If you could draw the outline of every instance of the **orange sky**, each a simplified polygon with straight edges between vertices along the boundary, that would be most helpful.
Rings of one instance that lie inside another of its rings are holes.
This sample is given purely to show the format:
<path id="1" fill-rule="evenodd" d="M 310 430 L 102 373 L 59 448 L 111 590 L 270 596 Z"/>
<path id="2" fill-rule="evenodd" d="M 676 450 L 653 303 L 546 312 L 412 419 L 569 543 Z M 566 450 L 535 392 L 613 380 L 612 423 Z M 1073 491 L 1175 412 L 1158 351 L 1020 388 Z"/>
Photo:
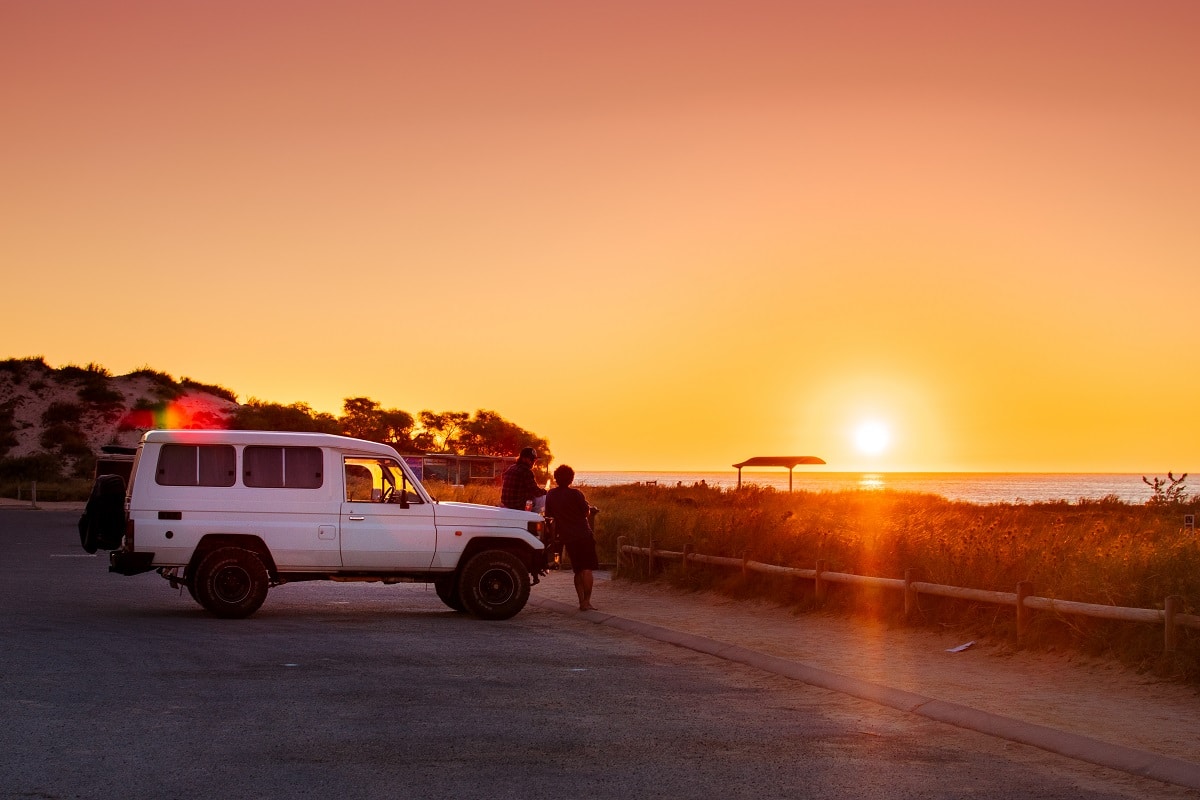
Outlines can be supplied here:
<path id="1" fill-rule="evenodd" d="M 362 394 L 407 411 L 489 408 L 549 439 L 557 457 L 581 469 L 722 469 L 752 455 L 820 454 L 836 469 L 1182 472 L 1199 466 L 1197 334 L 1200 294 L 1200 2 L 1030 0 L 918 2 L 624 2 L 284 2 L 0 0 L 0 266 L 4 272 L 0 357 L 42 355 L 51 365 L 98 362 L 118 374 L 144 366 L 227 386 L 241 395 L 337 412 L 345 396 Z M 869 417 L 891 427 L 891 446 L 876 457 L 855 451 L 851 431 Z"/>

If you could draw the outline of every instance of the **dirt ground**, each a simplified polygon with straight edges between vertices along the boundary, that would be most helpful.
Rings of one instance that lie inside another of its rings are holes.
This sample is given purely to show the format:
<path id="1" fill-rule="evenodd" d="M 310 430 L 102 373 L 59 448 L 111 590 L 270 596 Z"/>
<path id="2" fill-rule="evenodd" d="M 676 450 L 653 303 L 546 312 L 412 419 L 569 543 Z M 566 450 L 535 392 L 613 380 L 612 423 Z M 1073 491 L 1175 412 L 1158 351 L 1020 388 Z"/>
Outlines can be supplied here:
<path id="1" fill-rule="evenodd" d="M 592 602 L 598 611 L 715 639 L 833 672 L 1120 745 L 1191 761 L 1200 761 L 1200 690 L 1137 674 L 1116 664 L 1067 655 L 1018 651 L 984 639 L 957 653 L 948 650 L 968 643 L 954 634 L 897 628 L 846 617 L 814 613 L 800 615 L 764 602 L 735 600 L 708 592 L 686 592 L 661 585 L 612 580 L 608 573 L 597 573 Z M 535 595 L 575 604 L 571 572 L 552 572 L 533 588 Z"/>

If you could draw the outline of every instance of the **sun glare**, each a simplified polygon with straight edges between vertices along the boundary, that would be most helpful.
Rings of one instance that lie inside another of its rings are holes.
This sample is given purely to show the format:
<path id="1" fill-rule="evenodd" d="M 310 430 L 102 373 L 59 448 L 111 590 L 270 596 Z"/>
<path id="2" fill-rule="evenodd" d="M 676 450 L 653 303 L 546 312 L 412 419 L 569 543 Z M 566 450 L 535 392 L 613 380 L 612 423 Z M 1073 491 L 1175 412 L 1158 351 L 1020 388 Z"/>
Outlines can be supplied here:
<path id="1" fill-rule="evenodd" d="M 860 452 L 867 455 L 879 455 L 887 448 L 891 439 L 890 431 L 886 425 L 877 421 L 866 421 L 859 424 L 854 432 L 854 440 L 857 447 Z"/>

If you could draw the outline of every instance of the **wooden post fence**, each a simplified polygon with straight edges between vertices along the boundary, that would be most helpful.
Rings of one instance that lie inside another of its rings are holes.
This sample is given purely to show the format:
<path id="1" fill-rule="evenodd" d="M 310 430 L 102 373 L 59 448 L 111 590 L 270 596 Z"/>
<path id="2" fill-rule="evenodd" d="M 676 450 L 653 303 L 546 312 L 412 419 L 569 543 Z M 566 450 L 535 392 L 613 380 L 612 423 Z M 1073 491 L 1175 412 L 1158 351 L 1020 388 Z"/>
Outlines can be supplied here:
<path id="1" fill-rule="evenodd" d="M 904 575 L 904 617 L 909 620 L 918 609 L 918 594 L 914 588 L 912 578 L 913 570 L 906 569 Z"/>
<path id="2" fill-rule="evenodd" d="M 1179 599 L 1177 596 L 1169 596 L 1165 598 L 1164 607 L 1164 647 L 1167 654 L 1175 653 L 1178 643 L 1177 636 L 1176 623 L 1178 603 Z"/>
<path id="3" fill-rule="evenodd" d="M 1017 638 L 1019 640 L 1025 636 L 1028 630 L 1030 613 L 1028 608 L 1025 602 L 1027 597 L 1032 594 L 1032 583 L 1028 581 L 1018 582 L 1017 589 L 1016 611 L 1017 623 Z"/>
<path id="4" fill-rule="evenodd" d="M 648 558 L 649 572 L 653 575 L 657 560 L 682 561 L 684 571 L 692 564 L 703 564 L 738 569 L 748 578 L 751 572 L 813 580 L 817 603 L 824 602 L 829 583 L 838 583 L 894 589 L 903 592 L 905 616 L 918 611 L 919 594 L 926 594 L 983 603 L 1015 606 L 1018 640 L 1027 634 L 1032 611 L 1048 612 L 1055 615 L 1074 615 L 1121 621 L 1158 624 L 1164 626 L 1164 651 L 1172 654 L 1178 647 L 1178 627 L 1200 629 L 1200 615 L 1180 613 L 1181 598 L 1174 596 L 1165 598 L 1163 610 L 1112 606 L 1033 596 L 1033 585 L 1027 581 L 1020 582 L 1015 593 L 934 584 L 915 580 L 913 570 L 906 570 L 903 579 L 875 577 L 829 571 L 824 560 L 817 560 L 816 570 L 767 564 L 751 560 L 746 550 L 737 558 L 695 553 L 694 543 L 689 542 L 682 552 L 657 550 L 651 540 L 648 547 L 629 546 L 624 537 L 618 537 L 617 564 L 620 569 L 626 556 L 643 555 Z"/>

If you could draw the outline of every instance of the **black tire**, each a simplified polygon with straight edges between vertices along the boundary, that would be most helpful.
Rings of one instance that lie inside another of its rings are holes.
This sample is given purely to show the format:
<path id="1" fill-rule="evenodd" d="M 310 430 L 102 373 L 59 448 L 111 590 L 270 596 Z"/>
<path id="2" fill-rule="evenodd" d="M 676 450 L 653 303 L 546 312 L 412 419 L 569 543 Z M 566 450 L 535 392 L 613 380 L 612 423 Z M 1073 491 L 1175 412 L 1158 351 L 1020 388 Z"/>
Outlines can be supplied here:
<path id="1" fill-rule="evenodd" d="M 434 581 L 435 590 L 438 596 L 446 606 L 456 611 L 465 612 L 467 608 L 463 605 L 457 581 L 453 575 L 447 577 L 439 578 Z"/>
<path id="2" fill-rule="evenodd" d="M 476 617 L 489 620 L 501 620 L 511 618 L 525 606 L 530 593 L 530 578 L 528 569 L 522 560 L 514 554 L 501 550 L 487 550 L 474 555 L 462 570 L 460 580 L 460 596 L 466 611 Z"/>
<path id="3" fill-rule="evenodd" d="M 89 553 L 94 553 L 99 549 L 113 550 L 120 547 L 125 527 L 124 497 L 125 493 L 125 483 L 121 476 L 107 474 L 98 476 L 94 482 L 84 513 L 79 520 L 78 527 L 82 547 Z"/>
<path id="4" fill-rule="evenodd" d="M 194 579 L 189 589 L 197 601 L 208 611 L 218 617 L 228 619 L 244 618 L 254 613 L 264 603 L 270 584 L 269 573 L 260 557 L 254 552 L 238 547 L 220 547 L 204 556 L 195 571 Z"/>
<path id="5" fill-rule="evenodd" d="M 192 570 L 190 574 L 185 572 L 185 586 L 190 597 L 199 604 L 203 605 L 196 591 L 196 581 L 195 570 Z"/>
<path id="6" fill-rule="evenodd" d="M 86 512 L 80 516 L 78 524 L 78 529 L 80 537 L 81 545 L 86 552 L 90 554 L 96 553 L 98 549 L 98 545 L 92 532 L 89 519 Z"/>

